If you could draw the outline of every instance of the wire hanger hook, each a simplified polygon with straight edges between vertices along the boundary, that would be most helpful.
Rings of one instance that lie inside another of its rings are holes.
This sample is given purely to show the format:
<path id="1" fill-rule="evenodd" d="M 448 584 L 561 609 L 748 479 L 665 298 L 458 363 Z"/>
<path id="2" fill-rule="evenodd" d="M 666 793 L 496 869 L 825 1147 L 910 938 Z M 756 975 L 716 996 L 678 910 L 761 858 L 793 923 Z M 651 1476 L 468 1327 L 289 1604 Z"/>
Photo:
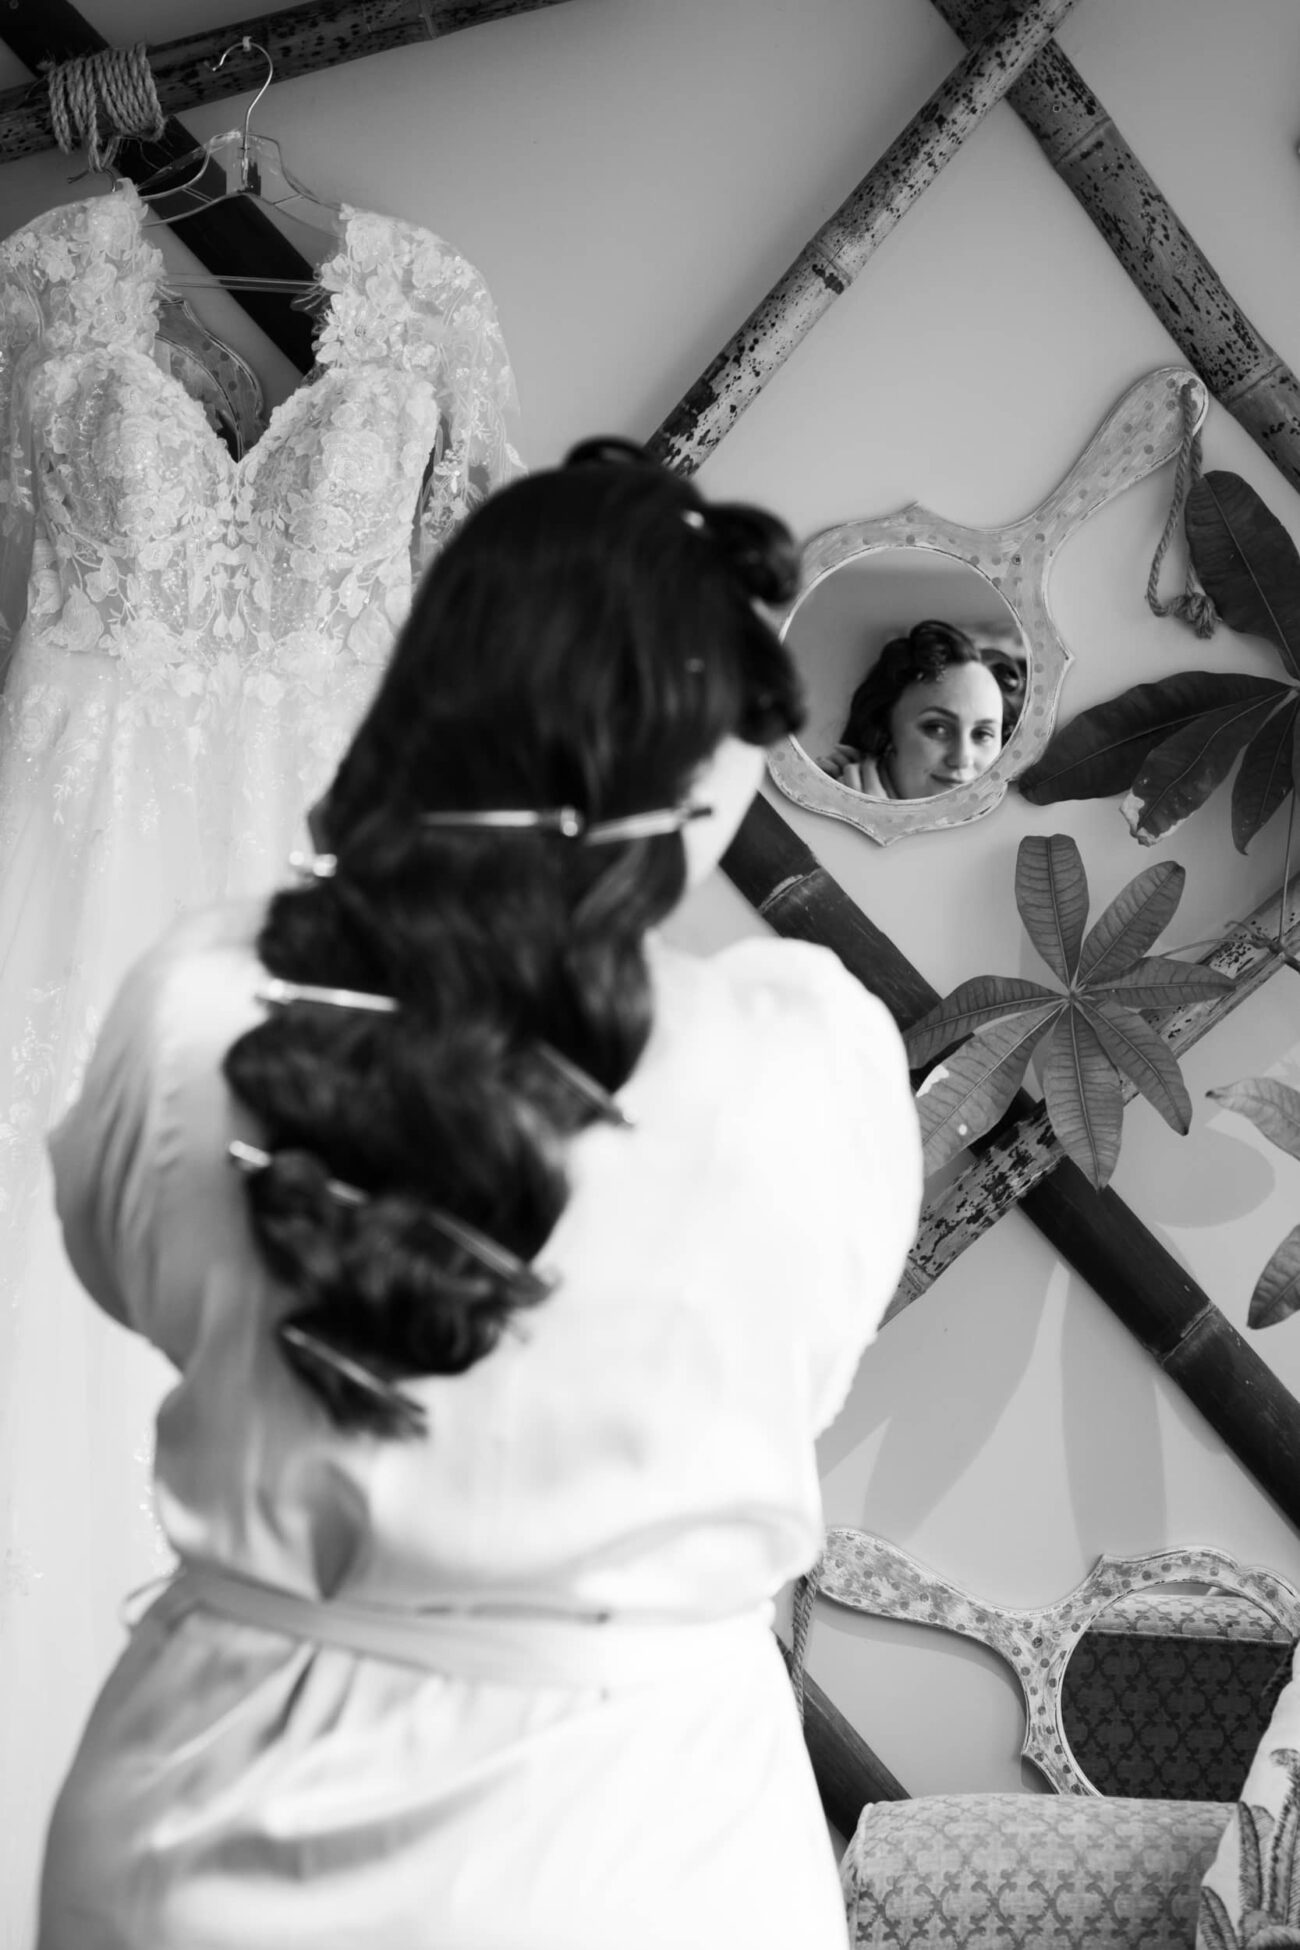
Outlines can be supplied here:
<path id="1" fill-rule="evenodd" d="M 267 64 L 267 71 L 264 81 L 247 108 L 243 121 L 241 145 L 241 188 L 257 193 L 256 167 L 250 154 L 250 123 L 255 110 L 272 83 L 275 71 L 273 58 L 265 47 L 245 35 L 240 41 L 231 44 L 211 66 L 214 72 L 220 70 L 228 58 L 237 51 L 261 53 Z"/>

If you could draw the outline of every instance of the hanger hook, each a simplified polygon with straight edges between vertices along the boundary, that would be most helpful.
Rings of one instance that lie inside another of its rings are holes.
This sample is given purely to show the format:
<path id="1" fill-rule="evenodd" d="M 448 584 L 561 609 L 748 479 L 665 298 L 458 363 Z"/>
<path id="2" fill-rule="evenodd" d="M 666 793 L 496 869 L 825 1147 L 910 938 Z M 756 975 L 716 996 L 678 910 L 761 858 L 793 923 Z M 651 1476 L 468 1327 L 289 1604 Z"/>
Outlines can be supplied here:
<path id="1" fill-rule="evenodd" d="M 251 120 L 255 110 L 274 79 L 274 61 L 268 50 L 245 35 L 240 41 L 230 45 L 212 65 L 214 71 L 219 70 L 233 53 L 240 51 L 261 53 L 267 64 L 267 71 L 264 81 L 249 105 L 244 117 L 241 146 L 241 158 L 243 187 L 249 188 L 249 145 Z"/>

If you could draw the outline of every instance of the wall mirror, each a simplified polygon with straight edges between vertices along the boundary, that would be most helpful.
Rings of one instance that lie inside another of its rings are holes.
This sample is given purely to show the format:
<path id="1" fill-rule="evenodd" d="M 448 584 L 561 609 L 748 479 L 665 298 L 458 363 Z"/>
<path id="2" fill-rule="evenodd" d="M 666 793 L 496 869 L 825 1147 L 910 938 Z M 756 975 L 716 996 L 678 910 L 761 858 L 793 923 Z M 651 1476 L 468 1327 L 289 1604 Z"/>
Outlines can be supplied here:
<path id="1" fill-rule="evenodd" d="M 1266 1569 L 1244 1566 L 1213 1547 L 1167 1550 L 1131 1558 L 1101 1557 L 1079 1586 L 1052 1606 L 1016 1610 L 984 1602 L 927 1568 L 888 1541 L 855 1529 L 832 1529 L 810 1582 L 818 1594 L 865 1613 L 935 1627 L 980 1641 L 1007 1662 L 1019 1682 L 1026 1719 L 1022 1753 L 1058 1792 L 1195 1800 L 1236 1799 L 1300 1633 L 1300 1591 Z"/>
<path id="2" fill-rule="evenodd" d="M 854 825 L 879 843 L 970 822 L 996 807 L 1013 779 L 1039 756 L 1052 733 L 1061 686 L 1073 655 L 1053 622 L 1049 599 L 1050 569 L 1060 548 L 1094 511 L 1175 455 L 1187 433 L 1183 394 L 1190 387 L 1191 424 L 1199 427 L 1209 399 L 1201 380 L 1185 368 L 1166 367 L 1145 376 L 1124 394 L 1057 488 L 1029 514 L 997 530 L 962 527 L 915 505 L 883 517 L 848 522 L 820 532 L 805 547 L 802 588 L 778 620 L 803 678 L 810 708 L 804 729 L 773 748 L 767 764 L 776 786 L 798 805 Z"/>

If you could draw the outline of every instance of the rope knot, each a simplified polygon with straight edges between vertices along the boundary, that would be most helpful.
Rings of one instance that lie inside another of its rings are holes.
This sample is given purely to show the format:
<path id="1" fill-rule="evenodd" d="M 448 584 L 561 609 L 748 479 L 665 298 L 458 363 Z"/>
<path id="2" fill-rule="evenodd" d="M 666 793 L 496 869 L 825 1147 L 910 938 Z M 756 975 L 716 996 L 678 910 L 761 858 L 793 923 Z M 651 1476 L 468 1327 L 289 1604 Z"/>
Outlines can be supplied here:
<path id="1" fill-rule="evenodd" d="M 1183 430 L 1176 462 L 1173 498 L 1166 524 L 1154 554 L 1145 595 L 1151 611 L 1159 617 L 1171 616 L 1186 623 L 1202 640 L 1213 635 L 1219 620 L 1213 601 L 1199 583 L 1189 554 L 1183 592 L 1165 602 L 1157 594 L 1160 568 L 1175 529 L 1184 513 L 1188 496 L 1200 474 L 1201 442 L 1197 421 L 1198 401 L 1196 381 L 1187 381 L 1179 391 Z"/>
<path id="2" fill-rule="evenodd" d="M 147 56 L 146 43 L 140 42 L 129 48 L 108 48 L 49 67 L 46 75 L 51 121 L 56 142 L 64 154 L 83 146 L 90 171 L 110 171 L 123 141 L 138 137 L 156 140 L 164 134 L 165 121 Z"/>

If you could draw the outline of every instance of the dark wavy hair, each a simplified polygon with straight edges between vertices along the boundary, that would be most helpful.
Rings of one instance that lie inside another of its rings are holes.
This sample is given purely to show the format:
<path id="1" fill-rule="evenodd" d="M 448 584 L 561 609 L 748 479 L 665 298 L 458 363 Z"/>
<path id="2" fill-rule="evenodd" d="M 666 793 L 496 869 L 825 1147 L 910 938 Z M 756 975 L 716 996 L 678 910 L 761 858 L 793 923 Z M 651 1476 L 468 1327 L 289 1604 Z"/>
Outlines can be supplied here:
<path id="1" fill-rule="evenodd" d="M 652 1024 L 644 936 L 680 899 L 686 862 L 680 833 L 592 846 L 543 830 L 498 831 L 421 825 L 429 811 L 572 806 L 591 821 L 674 805 L 728 734 L 764 746 L 799 725 L 803 701 L 790 659 L 756 604 L 784 602 L 797 588 L 799 553 L 786 527 L 757 507 L 706 504 L 690 486 L 623 441 L 578 446 L 563 466 L 510 484 L 473 514 L 426 575 L 376 697 L 314 817 L 317 844 L 336 856 L 334 875 L 275 895 L 256 947 L 271 976 L 389 995 L 399 1007 L 387 1015 L 299 1001 L 276 1007 L 226 1053 L 225 1077 L 258 1122 L 271 1163 L 245 1179 L 252 1226 L 266 1264 L 294 1297 L 277 1330 L 280 1353 L 339 1426 L 408 1435 L 422 1426 L 401 1379 L 461 1372 L 491 1351 L 514 1313 L 547 1290 L 531 1266 L 567 1202 L 566 1141 L 601 1112 L 546 1059 L 549 1048 L 614 1094 L 633 1072 Z M 444 1217 L 486 1233 L 517 1262 L 494 1270 L 446 1235 Z"/>
<path id="2" fill-rule="evenodd" d="M 980 648 L 967 633 L 941 620 L 929 619 L 917 623 L 904 635 L 891 639 L 854 691 L 841 741 L 874 758 L 888 751 L 890 715 L 902 694 L 915 683 L 934 683 L 949 667 L 980 662 L 992 672 L 1002 694 L 1002 736 L 1004 744 L 1016 724 L 1023 699 L 1024 681 L 1012 658 L 1001 650 Z"/>

